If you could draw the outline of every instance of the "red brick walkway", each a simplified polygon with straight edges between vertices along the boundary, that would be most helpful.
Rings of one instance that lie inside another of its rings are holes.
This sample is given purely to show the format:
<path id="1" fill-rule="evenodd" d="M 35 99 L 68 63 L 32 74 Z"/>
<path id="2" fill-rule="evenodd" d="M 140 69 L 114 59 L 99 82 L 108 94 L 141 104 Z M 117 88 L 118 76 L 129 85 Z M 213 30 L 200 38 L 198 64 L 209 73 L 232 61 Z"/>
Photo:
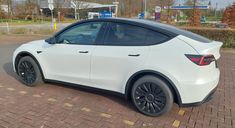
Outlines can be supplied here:
<path id="1" fill-rule="evenodd" d="M 221 60 L 220 58 L 219 64 L 221 71 L 221 77 L 218 90 L 217 90 L 213 99 L 209 102 L 199 107 L 187 108 L 179 108 L 176 104 L 169 114 L 159 117 L 148 117 L 138 113 L 134 107 L 127 101 L 118 97 L 95 92 L 91 92 L 84 90 L 56 84 L 47 84 L 33 88 L 27 87 L 23 85 L 14 78 L 11 73 L 9 74 L 0 74 L 0 128 L 76 128 L 104 128 L 113 127 L 117 128 L 132 127 L 149 127 L 154 128 L 169 127 L 210 128 L 235 128 L 235 54 L 227 53 L 223 53 Z"/>

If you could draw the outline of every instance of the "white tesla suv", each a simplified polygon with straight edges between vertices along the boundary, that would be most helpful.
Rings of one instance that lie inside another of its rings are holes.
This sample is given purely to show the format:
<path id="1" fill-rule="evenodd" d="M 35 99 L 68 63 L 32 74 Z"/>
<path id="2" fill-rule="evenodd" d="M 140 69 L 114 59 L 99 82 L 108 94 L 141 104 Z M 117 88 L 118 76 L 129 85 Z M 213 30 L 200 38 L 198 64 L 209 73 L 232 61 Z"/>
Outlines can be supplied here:
<path id="1" fill-rule="evenodd" d="M 198 35 L 167 25 L 144 20 L 130 19 L 120 19 L 97 19 L 78 22 L 67 27 L 56 34 L 52 37 L 46 40 L 39 40 L 24 44 L 14 51 L 13 62 L 14 70 L 18 75 L 20 80 L 27 86 L 35 86 L 44 82 L 61 82 L 65 84 L 76 85 L 83 87 L 95 88 L 101 90 L 106 90 L 120 94 L 131 100 L 137 109 L 142 113 L 151 116 L 158 116 L 170 111 L 174 102 L 179 104 L 179 106 L 198 105 L 209 100 L 215 91 L 219 80 L 220 72 L 217 65 L 217 61 L 220 57 L 221 42 L 213 41 Z"/>

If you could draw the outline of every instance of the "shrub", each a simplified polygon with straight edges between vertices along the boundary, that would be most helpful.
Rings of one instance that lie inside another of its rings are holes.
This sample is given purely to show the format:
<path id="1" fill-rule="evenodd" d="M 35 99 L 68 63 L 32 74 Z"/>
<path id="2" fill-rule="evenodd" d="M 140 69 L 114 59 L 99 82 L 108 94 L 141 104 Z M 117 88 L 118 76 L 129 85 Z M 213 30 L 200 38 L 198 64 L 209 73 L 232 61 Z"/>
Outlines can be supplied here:
<path id="1" fill-rule="evenodd" d="M 188 27 L 186 28 L 182 28 L 184 29 L 192 32 L 206 37 L 212 40 L 220 41 L 224 43 L 223 47 L 230 48 L 235 48 L 235 29 L 225 29 L 209 28 L 198 28 Z"/>
<path id="2" fill-rule="evenodd" d="M 29 30 L 25 28 L 14 28 L 16 29 L 11 29 L 10 32 L 12 34 L 28 34 L 29 32 Z"/>
<path id="3" fill-rule="evenodd" d="M 51 35 L 55 32 L 51 29 L 37 29 L 39 30 L 34 30 L 33 32 L 34 34 L 47 35 Z"/>

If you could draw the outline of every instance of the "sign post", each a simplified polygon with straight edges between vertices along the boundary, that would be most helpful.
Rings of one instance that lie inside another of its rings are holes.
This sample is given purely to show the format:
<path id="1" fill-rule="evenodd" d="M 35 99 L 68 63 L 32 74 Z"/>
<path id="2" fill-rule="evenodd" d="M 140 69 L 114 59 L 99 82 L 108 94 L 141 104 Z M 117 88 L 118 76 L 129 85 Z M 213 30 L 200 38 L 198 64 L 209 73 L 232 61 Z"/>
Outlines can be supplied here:
<path id="1" fill-rule="evenodd" d="M 71 7 L 74 8 L 75 17 L 73 17 L 77 20 L 78 19 L 77 14 L 77 4 L 76 6 L 75 2 L 71 1 Z"/>
<path id="2" fill-rule="evenodd" d="M 161 17 L 161 7 L 160 6 L 156 6 L 155 9 L 155 19 L 156 21 L 160 21 Z"/>
<path id="3" fill-rule="evenodd" d="M 52 29 L 54 25 L 54 20 L 53 11 L 54 9 L 53 0 L 48 0 L 48 6 L 51 11 L 52 23 Z"/>

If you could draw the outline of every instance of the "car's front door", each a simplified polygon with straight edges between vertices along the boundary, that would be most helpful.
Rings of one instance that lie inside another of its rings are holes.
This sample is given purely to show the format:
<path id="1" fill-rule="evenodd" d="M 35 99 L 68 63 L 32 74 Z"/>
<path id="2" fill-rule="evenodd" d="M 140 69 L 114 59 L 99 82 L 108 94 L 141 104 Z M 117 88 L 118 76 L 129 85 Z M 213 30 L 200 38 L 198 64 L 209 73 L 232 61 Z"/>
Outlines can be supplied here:
<path id="1" fill-rule="evenodd" d="M 85 23 L 79 24 L 68 29 L 63 32 L 57 36 L 56 37 L 56 44 L 46 44 L 45 46 L 45 50 L 41 55 L 42 60 L 43 58 L 43 66 L 46 67 L 45 74 L 46 79 L 58 80 L 60 81 L 78 84 L 82 84 L 85 85 L 89 84 L 90 80 L 90 65 L 91 55 L 95 46 L 96 41 L 99 37 L 99 33 L 102 28 L 103 30 L 103 24 L 105 23 L 99 22 L 87 22 L 89 23 Z"/>

